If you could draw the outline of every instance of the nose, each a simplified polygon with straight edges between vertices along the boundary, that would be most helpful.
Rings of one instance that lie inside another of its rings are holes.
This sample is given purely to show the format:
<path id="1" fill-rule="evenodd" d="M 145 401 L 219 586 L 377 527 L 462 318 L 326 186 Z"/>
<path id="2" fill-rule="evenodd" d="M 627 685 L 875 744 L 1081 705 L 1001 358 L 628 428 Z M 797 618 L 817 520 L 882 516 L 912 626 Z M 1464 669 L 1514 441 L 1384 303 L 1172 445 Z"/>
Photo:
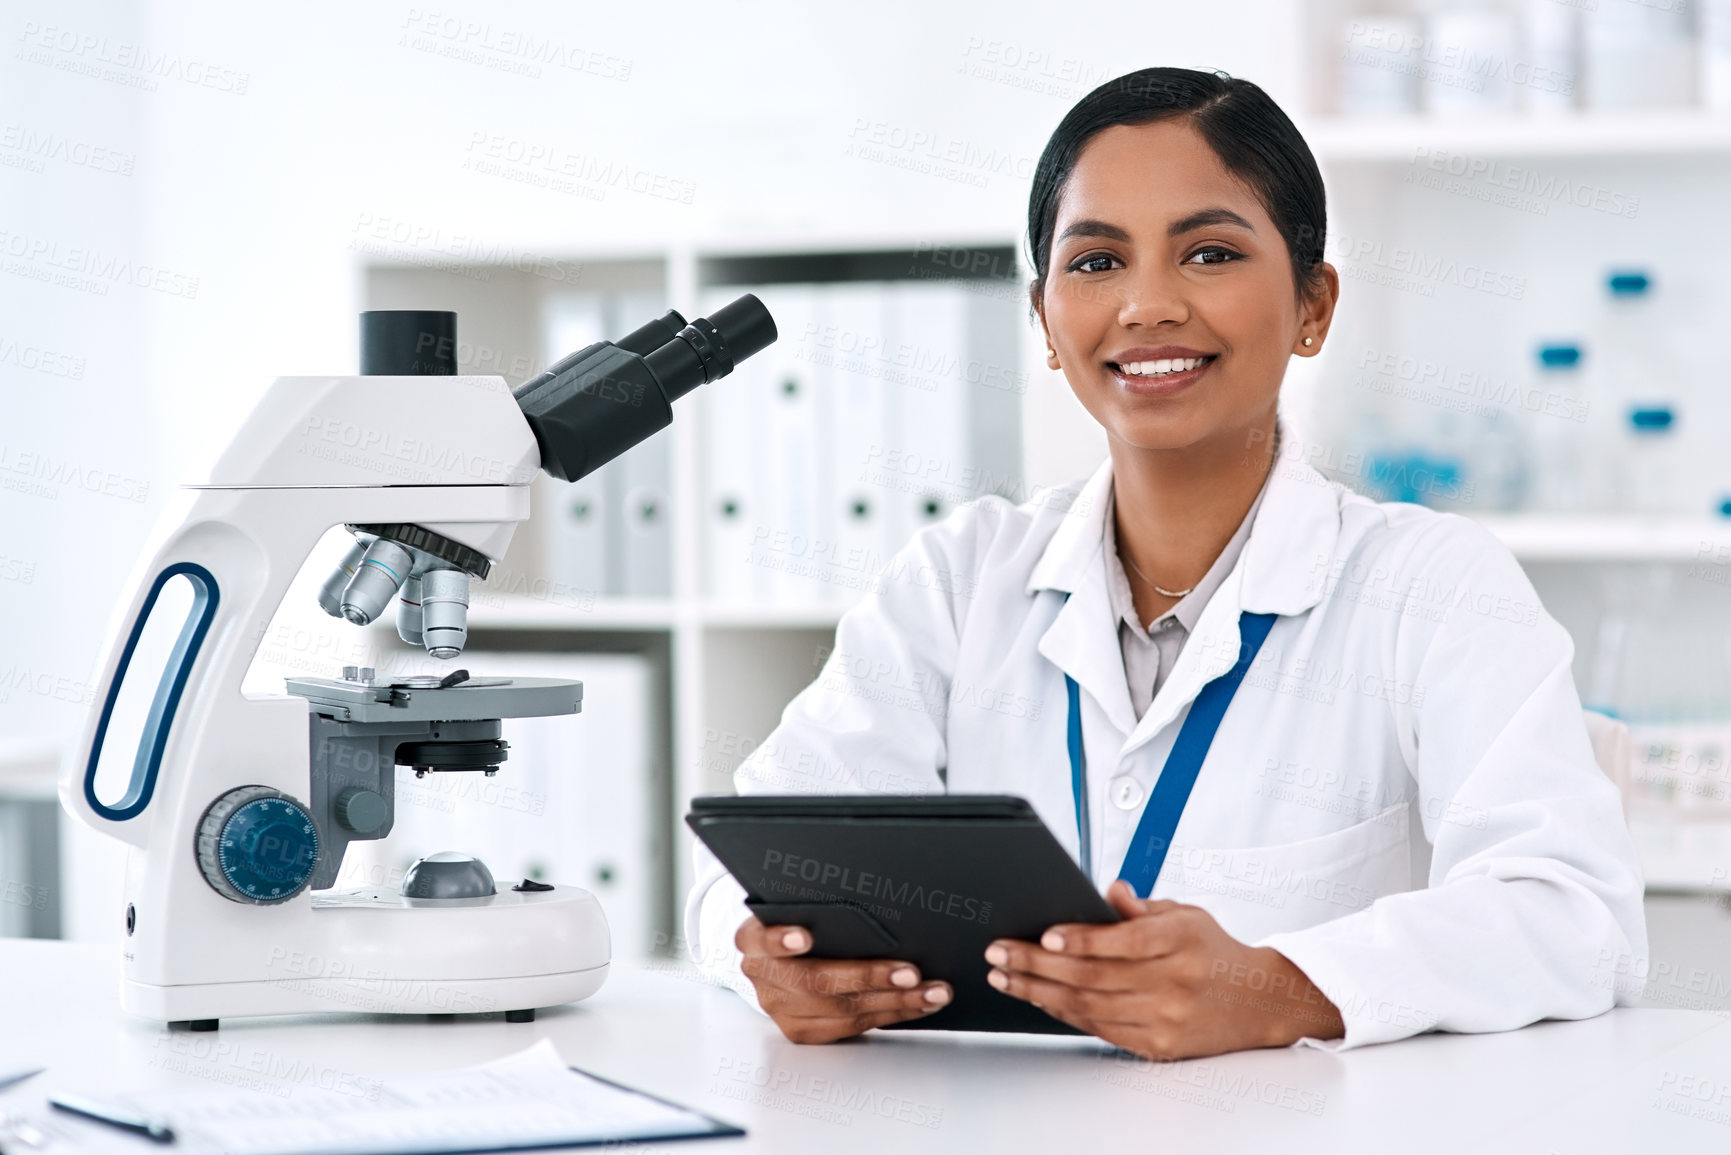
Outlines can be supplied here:
<path id="1" fill-rule="evenodd" d="M 1150 329 L 1163 323 L 1182 324 L 1189 319 L 1189 307 L 1183 279 L 1176 270 L 1159 263 L 1145 263 L 1118 281 L 1118 322 L 1122 327 Z"/>

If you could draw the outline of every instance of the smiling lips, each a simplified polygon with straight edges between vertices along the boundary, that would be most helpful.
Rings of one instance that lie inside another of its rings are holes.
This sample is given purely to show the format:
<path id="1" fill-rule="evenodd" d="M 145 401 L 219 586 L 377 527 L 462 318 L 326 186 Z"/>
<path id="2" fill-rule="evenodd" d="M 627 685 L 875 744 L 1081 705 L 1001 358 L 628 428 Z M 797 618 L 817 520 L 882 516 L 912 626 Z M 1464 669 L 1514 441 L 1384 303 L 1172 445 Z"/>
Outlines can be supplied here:
<path id="1" fill-rule="evenodd" d="M 1176 372 L 1185 372 L 1199 367 L 1211 358 L 1199 357 L 1158 359 L 1117 363 L 1119 371 L 1128 376 L 1160 377 Z"/>
<path id="2" fill-rule="evenodd" d="M 1217 356 L 1189 350 L 1133 350 L 1121 360 L 1107 362 L 1108 368 L 1124 387 L 1134 392 L 1167 394 L 1186 388 L 1200 377 Z"/>

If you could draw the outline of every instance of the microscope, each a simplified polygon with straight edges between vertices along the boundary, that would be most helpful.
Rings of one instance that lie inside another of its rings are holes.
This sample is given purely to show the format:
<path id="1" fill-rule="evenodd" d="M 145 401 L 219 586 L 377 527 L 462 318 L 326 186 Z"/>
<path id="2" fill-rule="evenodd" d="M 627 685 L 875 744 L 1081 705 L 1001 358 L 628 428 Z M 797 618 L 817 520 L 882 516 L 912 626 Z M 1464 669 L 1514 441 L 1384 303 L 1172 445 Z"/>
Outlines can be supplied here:
<path id="1" fill-rule="evenodd" d="M 341 525 L 354 542 L 317 595 L 323 610 L 360 628 L 377 620 L 395 598 L 399 637 L 440 660 L 458 659 L 466 643 L 470 583 L 486 577 L 530 511 L 530 483 L 541 469 L 560 481 L 581 478 L 672 422 L 671 403 L 777 339 L 772 316 L 751 294 L 689 323 L 674 310 L 615 341 L 588 345 L 513 391 L 501 377 L 457 374 L 456 314 L 425 310 L 363 313 L 361 376 L 276 378 L 202 482 L 180 487 L 153 532 L 106 642 L 93 708 L 59 783 L 63 806 L 86 824 L 126 843 L 122 1004 L 130 1013 L 210 1031 L 225 1017 L 342 1011 L 437 1014 L 503 1011 L 509 1021 L 532 1021 L 536 1009 L 584 999 L 601 987 L 611 959 L 608 926 L 595 896 L 580 888 L 528 880 L 502 886 L 479 859 L 449 851 L 418 860 L 397 887 L 334 888 L 349 843 L 386 837 L 394 824 L 396 767 L 427 773 L 496 773 L 509 759 L 501 719 L 572 714 L 582 709 L 582 683 L 560 679 L 450 674 L 391 677 L 349 666 L 328 677 L 288 677 L 284 694 L 243 694 L 241 685 L 273 615 L 322 536 Z"/>

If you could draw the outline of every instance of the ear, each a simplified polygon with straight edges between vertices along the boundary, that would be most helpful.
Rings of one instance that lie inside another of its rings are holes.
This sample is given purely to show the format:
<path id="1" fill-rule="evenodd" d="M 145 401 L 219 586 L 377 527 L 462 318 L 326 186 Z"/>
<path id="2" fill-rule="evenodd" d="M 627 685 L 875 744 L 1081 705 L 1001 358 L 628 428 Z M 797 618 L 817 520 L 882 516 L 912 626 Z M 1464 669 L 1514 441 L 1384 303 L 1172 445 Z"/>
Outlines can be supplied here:
<path id="1" fill-rule="evenodd" d="M 1046 361 L 1048 368 L 1055 370 L 1061 369 L 1044 312 L 1043 291 L 1043 281 L 1029 285 L 1030 307 L 1040 325 L 1047 352 Z"/>
<path id="2" fill-rule="evenodd" d="M 1321 351 L 1331 324 L 1340 293 L 1340 280 L 1337 270 L 1327 262 L 1317 264 L 1318 286 L 1300 300 L 1300 325 L 1291 353 L 1305 357 L 1314 356 Z M 1310 344 L 1304 344 L 1308 337 Z"/>

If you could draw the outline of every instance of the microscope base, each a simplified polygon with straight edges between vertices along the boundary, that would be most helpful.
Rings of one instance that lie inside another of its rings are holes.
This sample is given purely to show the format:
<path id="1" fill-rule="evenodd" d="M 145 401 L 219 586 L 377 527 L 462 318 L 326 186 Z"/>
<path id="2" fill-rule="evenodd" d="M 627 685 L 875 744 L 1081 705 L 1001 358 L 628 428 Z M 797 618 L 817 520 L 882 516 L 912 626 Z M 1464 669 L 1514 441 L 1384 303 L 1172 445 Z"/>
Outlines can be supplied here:
<path id="1" fill-rule="evenodd" d="M 229 925 L 227 966 L 205 968 L 186 982 L 122 981 L 122 1006 L 129 1013 L 161 1021 L 197 1024 L 225 1018 L 338 1012 L 425 1015 L 506 1013 L 508 1021 L 529 1021 L 522 1014 L 590 997 L 603 985 L 610 966 L 610 936 L 600 905 L 589 891 L 561 885 L 539 893 L 504 890 L 482 899 L 410 900 L 393 891 L 367 888 L 302 896 L 299 917 L 259 926 L 257 940 Z M 268 963 L 242 966 L 237 961 L 248 956 Z"/>
<path id="2" fill-rule="evenodd" d="M 128 981 L 123 984 L 122 1005 L 132 1014 L 169 1023 L 186 1022 L 191 1030 L 211 1030 L 218 1019 L 331 1012 L 429 1015 L 504 1011 L 509 1022 L 533 1021 L 534 1009 L 583 1000 L 601 989 L 610 966 L 604 965 L 592 970 L 564 974 L 488 980 L 378 979 L 273 980 L 200 986 L 160 987 Z"/>

